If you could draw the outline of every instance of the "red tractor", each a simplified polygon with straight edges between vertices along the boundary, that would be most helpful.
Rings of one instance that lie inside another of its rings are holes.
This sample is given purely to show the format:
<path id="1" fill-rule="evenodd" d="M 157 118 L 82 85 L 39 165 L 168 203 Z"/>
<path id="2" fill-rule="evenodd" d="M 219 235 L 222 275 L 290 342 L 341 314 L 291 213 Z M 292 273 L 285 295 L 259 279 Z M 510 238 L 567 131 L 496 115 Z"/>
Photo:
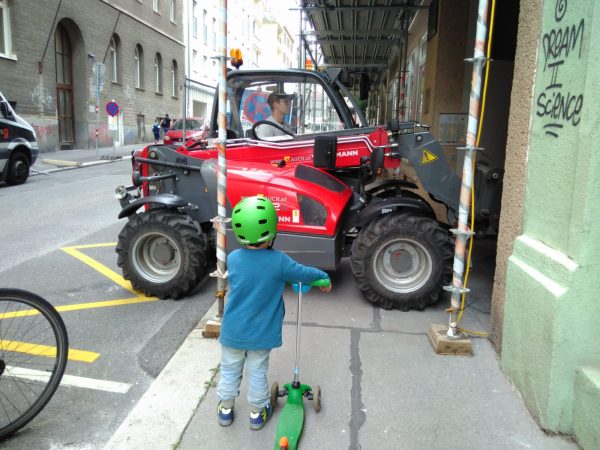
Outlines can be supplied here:
<path id="1" fill-rule="evenodd" d="M 443 286 L 450 281 L 453 250 L 447 224 L 439 223 L 431 206 L 415 192 L 417 185 L 394 178 L 384 179 L 378 175 L 385 169 L 398 168 L 402 157 L 411 161 L 424 187 L 434 199 L 447 205 L 449 223 L 453 222 L 458 206 L 460 180 L 450 169 L 439 144 L 426 128 L 414 123 L 392 123 L 388 126 L 368 127 L 364 117 L 350 95 L 338 79 L 339 72 L 322 73 L 300 70 L 273 71 L 231 71 L 228 76 L 227 141 L 227 197 L 229 209 L 243 197 L 261 194 L 272 200 L 278 210 L 279 224 L 275 247 L 286 252 L 300 262 L 331 271 L 336 270 L 342 257 L 350 257 L 353 272 L 360 288 L 368 300 L 385 308 L 421 309 L 437 300 Z M 129 218 L 118 239 L 118 264 L 135 289 L 162 298 L 178 298 L 190 293 L 206 276 L 214 262 L 215 233 L 211 220 L 217 215 L 216 192 L 216 149 L 210 139 L 185 146 L 153 145 L 133 154 L 133 186 L 118 186 L 117 193 L 123 208 L 118 218 Z M 285 123 L 274 120 L 278 106 L 272 102 L 275 97 L 286 98 Z M 228 229 L 227 252 L 237 247 L 233 234 Z M 217 113 L 215 104 L 211 130 L 216 130 Z M 265 128 L 274 128 L 263 136 Z"/>

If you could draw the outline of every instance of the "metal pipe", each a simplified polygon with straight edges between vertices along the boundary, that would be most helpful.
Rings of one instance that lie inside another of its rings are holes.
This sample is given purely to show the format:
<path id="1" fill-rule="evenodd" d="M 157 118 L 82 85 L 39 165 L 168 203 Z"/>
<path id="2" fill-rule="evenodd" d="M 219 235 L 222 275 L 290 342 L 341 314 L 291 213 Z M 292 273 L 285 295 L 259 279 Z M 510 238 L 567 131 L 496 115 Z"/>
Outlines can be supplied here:
<path id="1" fill-rule="evenodd" d="M 303 10 L 301 9 L 300 8 L 299 21 L 299 32 L 298 53 L 298 67 L 299 69 L 304 68 L 304 61 L 302 61 L 302 46 L 305 38 L 304 37 L 304 33 L 302 25 L 303 14 Z"/>
<path id="2" fill-rule="evenodd" d="M 298 289 L 298 302 L 297 309 L 296 332 L 296 350 L 294 370 L 294 383 L 299 383 L 299 376 L 300 354 L 300 347 L 301 333 L 302 321 L 301 317 L 302 313 L 302 293 L 303 285 L 300 281 L 297 285 Z"/>
<path id="3" fill-rule="evenodd" d="M 461 305 L 461 295 L 469 290 L 463 287 L 463 278 L 467 240 L 474 234 L 468 227 L 468 220 L 471 201 L 471 193 L 473 177 L 473 156 L 476 149 L 476 144 L 480 104 L 483 66 L 488 62 L 485 56 L 485 46 L 487 31 L 488 0 L 480 0 L 479 4 L 474 53 L 474 57 L 466 60 L 473 63 L 469 113 L 466 140 L 466 146 L 460 149 L 465 150 L 459 206 L 458 228 L 451 231 L 456 235 L 452 285 L 443 288 L 451 292 L 451 302 L 449 324 L 447 336 L 451 338 L 460 337 L 457 329 L 458 317 Z"/>
<path id="4" fill-rule="evenodd" d="M 217 317 L 223 318 L 224 300 L 226 289 L 226 274 L 227 270 L 226 259 L 226 222 L 227 218 L 226 205 L 227 200 L 226 195 L 227 180 L 226 175 L 226 159 L 227 135 L 226 112 L 227 92 L 226 88 L 227 66 L 227 0 L 220 0 L 219 15 L 219 23 L 220 41 L 218 51 L 220 66 L 218 81 L 218 137 L 216 145 L 218 151 L 217 172 L 217 194 L 218 214 L 216 223 L 217 239 L 217 290 L 216 295 L 218 302 L 218 312 Z"/>
<path id="5" fill-rule="evenodd" d="M 402 105 L 402 121 L 408 121 L 407 115 L 408 111 L 407 98 L 406 94 L 407 92 L 407 85 L 408 57 L 408 34 L 409 18 L 407 14 L 403 18 L 403 40 L 402 59 L 403 61 L 401 71 L 402 69 L 402 90 L 403 94 Z"/>
<path id="6" fill-rule="evenodd" d="M 189 11 L 192 11 L 193 5 L 192 3 L 190 6 L 190 2 L 186 1 L 186 36 L 187 40 L 186 51 L 186 58 L 187 62 L 186 67 L 184 73 L 184 81 L 183 85 L 184 89 L 183 102 L 184 106 L 183 111 L 183 121 L 182 140 L 182 144 L 185 145 L 186 141 L 187 118 L 187 114 L 189 98 L 189 86 L 190 69 L 192 62 L 190 55 L 191 42 L 190 39 L 190 17 L 192 16 Z"/>

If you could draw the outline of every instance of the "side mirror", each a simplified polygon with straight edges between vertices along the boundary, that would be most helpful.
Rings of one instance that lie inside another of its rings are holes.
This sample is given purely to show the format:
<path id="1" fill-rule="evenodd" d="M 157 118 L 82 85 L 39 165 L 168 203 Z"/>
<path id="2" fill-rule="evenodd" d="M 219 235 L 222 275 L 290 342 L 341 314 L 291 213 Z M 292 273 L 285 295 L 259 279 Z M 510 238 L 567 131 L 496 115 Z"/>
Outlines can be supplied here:
<path id="1" fill-rule="evenodd" d="M 335 169 L 336 165 L 337 145 L 337 136 L 317 136 L 314 141 L 313 160 L 314 166 L 318 168 Z"/>

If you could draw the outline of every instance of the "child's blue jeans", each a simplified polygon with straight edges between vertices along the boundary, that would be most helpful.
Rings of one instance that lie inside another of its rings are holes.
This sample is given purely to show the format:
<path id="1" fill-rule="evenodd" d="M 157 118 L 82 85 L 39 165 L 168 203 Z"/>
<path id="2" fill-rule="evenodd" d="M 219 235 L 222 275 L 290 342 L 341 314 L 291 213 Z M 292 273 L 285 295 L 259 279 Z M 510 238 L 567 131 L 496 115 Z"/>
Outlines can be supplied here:
<path id="1" fill-rule="evenodd" d="M 246 363 L 248 382 L 248 392 L 247 399 L 251 410 L 255 412 L 259 412 L 269 403 L 270 395 L 267 378 L 270 350 L 249 350 L 237 349 L 221 345 L 221 350 L 222 354 L 221 359 L 220 370 L 221 374 L 217 389 L 217 395 L 222 402 L 224 407 L 228 408 L 233 407 L 235 399 L 238 396 L 244 367 L 244 363 Z"/>

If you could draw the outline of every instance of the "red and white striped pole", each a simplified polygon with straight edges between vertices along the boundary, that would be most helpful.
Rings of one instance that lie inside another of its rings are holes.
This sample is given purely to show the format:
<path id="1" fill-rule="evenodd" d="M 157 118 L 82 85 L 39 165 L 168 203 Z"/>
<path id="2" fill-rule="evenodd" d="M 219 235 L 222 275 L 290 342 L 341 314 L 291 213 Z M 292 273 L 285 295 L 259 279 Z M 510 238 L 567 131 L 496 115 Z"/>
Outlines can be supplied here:
<path id="1" fill-rule="evenodd" d="M 226 190 L 227 186 L 226 141 L 227 136 L 226 111 L 227 93 L 226 89 L 227 67 L 227 0 L 220 0 L 219 15 L 219 30 L 220 38 L 218 50 L 219 67 L 218 84 L 218 137 L 216 145 L 218 151 L 217 170 L 217 196 L 218 216 L 213 220 L 217 233 L 217 270 L 212 274 L 218 278 L 216 296 L 218 303 L 217 319 L 219 323 L 223 315 L 224 303 L 226 288 L 227 267 L 226 262 L 226 230 L 227 214 L 226 207 L 227 203 Z M 213 333 L 217 334 L 214 328 Z"/>
<path id="2" fill-rule="evenodd" d="M 473 233 L 468 227 L 469 211 L 471 203 L 471 194 L 473 179 L 473 156 L 476 149 L 477 132 L 479 118 L 483 69 L 487 61 L 485 54 L 485 47 L 487 30 L 488 0 L 480 0 L 478 11 L 474 57 L 465 61 L 473 62 L 469 113 L 466 140 L 466 146 L 460 149 L 465 150 L 459 206 L 458 228 L 451 231 L 456 235 L 452 285 L 443 288 L 451 292 L 451 301 L 449 327 L 446 334 L 450 338 L 462 337 L 457 329 L 459 315 L 461 307 L 461 295 L 469 291 L 463 285 L 463 276 L 465 268 L 466 243 Z"/>

